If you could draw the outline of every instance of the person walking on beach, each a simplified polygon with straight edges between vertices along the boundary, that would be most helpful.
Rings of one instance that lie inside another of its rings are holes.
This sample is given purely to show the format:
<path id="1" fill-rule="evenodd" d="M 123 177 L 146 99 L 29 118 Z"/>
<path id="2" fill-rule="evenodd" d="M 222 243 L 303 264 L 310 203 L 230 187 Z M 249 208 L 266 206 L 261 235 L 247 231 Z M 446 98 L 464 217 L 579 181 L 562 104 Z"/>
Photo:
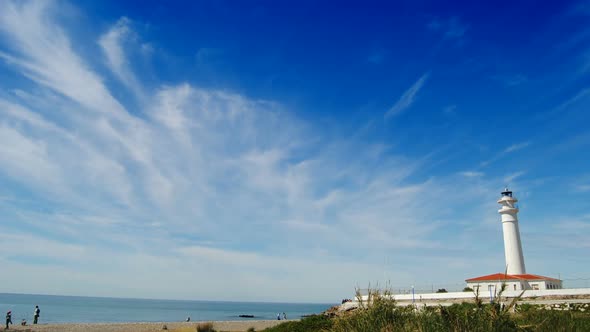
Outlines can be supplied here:
<path id="1" fill-rule="evenodd" d="M 287 320 L 286 313 L 284 312 L 282 313 L 283 317 L 283 320 Z"/>
<path id="2" fill-rule="evenodd" d="M 34 317 L 33 324 L 37 324 L 38 323 L 38 319 L 40 314 L 40 310 L 37 304 L 35 307 L 34 313 Z"/>
<path id="3" fill-rule="evenodd" d="M 12 320 L 11 311 L 8 311 L 6 315 L 6 328 L 4 329 L 8 330 L 9 326 L 9 324 L 12 324 Z"/>
<path id="4" fill-rule="evenodd" d="M 277 315 L 277 320 L 281 320 L 281 316 L 279 312 Z"/>

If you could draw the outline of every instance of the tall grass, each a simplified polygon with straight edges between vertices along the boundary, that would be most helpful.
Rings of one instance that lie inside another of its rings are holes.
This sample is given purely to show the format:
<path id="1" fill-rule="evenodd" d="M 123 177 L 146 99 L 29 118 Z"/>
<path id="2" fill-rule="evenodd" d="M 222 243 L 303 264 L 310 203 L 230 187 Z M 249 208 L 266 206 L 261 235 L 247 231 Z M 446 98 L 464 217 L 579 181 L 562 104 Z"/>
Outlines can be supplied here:
<path id="1" fill-rule="evenodd" d="M 215 332 L 215 330 L 213 328 L 213 323 L 209 322 L 204 322 L 206 323 L 199 323 L 196 327 L 196 331 L 199 332 Z"/>
<path id="2" fill-rule="evenodd" d="M 335 320 L 323 315 L 314 315 L 312 316 L 306 317 L 298 321 L 290 321 L 268 328 L 263 331 L 267 332 L 318 332 L 331 331 Z"/>
<path id="3" fill-rule="evenodd" d="M 389 291 L 380 292 L 370 289 L 367 297 L 363 298 L 357 289 L 357 300 L 359 304 L 359 308 L 353 312 L 330 319 L 326 317 L 318 316 L 298 322 L 288 322 L 264 331 L 281 332 L 293 331 L 342 332 L 371 332 L 375 331 L 386 332 L 400 331 L 439 332 L 457 332 L 461 331 L 490 332 L 537 331 L 541 332 L 566 331 L 590 331 L 590 312 L 553 311 L 530 305 L 521 305 L 519 310 L 515 310 L 517 301 L 522 297 L 523 293 L 510 300 L 503 297 L 506 286 L 502 285 L 490 303 L 484 303 L 477 292 L 473 302 L 434 307 L 417 307 L 413 305 L 402 306 L 397 304 Z"/>
<path id="4" fill-rule="evenodd" d="M 510 331 L 517 331 L 517 325 L 510 321 L 507 309 L 495 304 L 483 304 L 479 299 L 474 303 L 455 304 L 448 307 L 423 307 L 419 308 L 414 305 L 401 306 L 397 304 L 389 291 L 381 293 L 374 290 L 369 292 L 366 302 L 361 302 L 358 310 L 351 315 L 340 317 L 335 320 L 331 331 L 338 332 L 401 331 Z"/>

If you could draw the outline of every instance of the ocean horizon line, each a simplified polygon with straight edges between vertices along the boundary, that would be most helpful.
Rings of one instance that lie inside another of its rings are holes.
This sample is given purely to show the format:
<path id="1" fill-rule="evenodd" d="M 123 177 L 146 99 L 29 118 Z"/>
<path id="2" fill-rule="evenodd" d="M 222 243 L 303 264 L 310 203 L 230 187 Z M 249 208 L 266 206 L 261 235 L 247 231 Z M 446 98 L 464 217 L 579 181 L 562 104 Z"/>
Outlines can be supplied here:
<path id="1" fill-rule="evenodd" d="M 226 321 L 245 320 L 241 315 L 247 315 L 252 318 L 260 320 L 273 320 L 286 317 L 296 319 L 310 315 L 322 313 L 338 303 L 302 303 L 278 302 L 224 301 L 125 298 L 105 297 L 97 297 L 73 295 L 25 294 L 17 293 L 0 293 L 0 311 L 12 311 L 12 316 L 15 321 L 34 321 L 33 312 L 38 304 L 41 311 L 39 323 L 109 323 L 154 322 L 213 321 Z"/>
<path id="2" fill-rule="evenodd" d="M 93 295 L 82 295 L 60 294 L 50 294 L 28 293 L 6 292 L 0 292 L 0 295 L 16 295 L 35 296 L 58 297 L 85 298 L 105 299 L 124 300 L 166 301 L 196 302 L 205 302 L 228 303 L 246 303 L 269 304 L 301 304 L 334 305 L 339 304 L 338 301 L 332 302 L 316 302 L 312 301 L 308 302 L 298 301 L 277 301 L 255 300 L 226 300 L 204 299 L 180 299 L 166 298 L 134 297 L 101 296 Z"/>

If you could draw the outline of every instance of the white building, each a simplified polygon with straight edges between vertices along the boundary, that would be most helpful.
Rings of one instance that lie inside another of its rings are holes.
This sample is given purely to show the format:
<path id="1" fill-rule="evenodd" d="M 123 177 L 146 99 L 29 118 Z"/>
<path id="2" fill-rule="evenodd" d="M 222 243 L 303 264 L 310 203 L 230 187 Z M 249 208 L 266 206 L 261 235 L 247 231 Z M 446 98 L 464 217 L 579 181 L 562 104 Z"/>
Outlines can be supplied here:
<path id="1" fill-rule="evenodd" d="M 523 274 L 513 275 L 502 273 L 488 275 L 469 279 L 466 280 L 467 286 L 483 295 L 490 291 L 494 294 L 501 289 L 502 282 L 506 284 L 505 290 L 515 291 L 520 290 L 537 290 L 562 289 L 562 280 L 531 274 Z"/>
<path id="2" fill-rule="evenodd" d="M 517 215 L 519 211 L 518 206 L 515 204 L 518 200 L 513 196 L 511 191 L 507 188 L 500 194 L 502 195 L 498 202 L 502 207 L 497 211 L 501 216 L 505 251 L 506 269 L 506 273 L 498 273 L 467 279 L 467 286 L 475 290 L 479 290 L 480 295 L 489 292 L 493 294 L 500 290 L 502 283 L 506 284 L 505 290 L 515 291 L 516 290 L 537 290 L 562 289 L 562 280 L 536 275 L 526 273 L 524 259 Z"/>

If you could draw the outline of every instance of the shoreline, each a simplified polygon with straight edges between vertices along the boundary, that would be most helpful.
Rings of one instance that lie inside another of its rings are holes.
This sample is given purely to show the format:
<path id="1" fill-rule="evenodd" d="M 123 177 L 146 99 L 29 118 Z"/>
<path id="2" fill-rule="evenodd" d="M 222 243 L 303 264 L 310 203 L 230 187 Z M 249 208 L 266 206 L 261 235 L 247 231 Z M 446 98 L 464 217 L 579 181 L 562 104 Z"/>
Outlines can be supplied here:
<path id="1" fill-rule="evenodd" d="M 99 332 L 103 331 L 108 332 L 146 332 L 167 331 L 162 328 L 166 325 L 168 331 L 173 332 L 176 330 L 181 331 L 195 331 L 197 324 L 211 322 L 215 330 L 221 332 L 244 332 L 253 327 L 257 332 L 289 321 L 296 321 L 299 319 L 288 319 L 286 320 L 247 320 L 225 321 L 202 321 L 180 322 L 138 322 L 116 323 L 58 323 L 30 325 L 22 326 L 18 324 L 10 325 L 9 331 L 54 332 Z"/>

